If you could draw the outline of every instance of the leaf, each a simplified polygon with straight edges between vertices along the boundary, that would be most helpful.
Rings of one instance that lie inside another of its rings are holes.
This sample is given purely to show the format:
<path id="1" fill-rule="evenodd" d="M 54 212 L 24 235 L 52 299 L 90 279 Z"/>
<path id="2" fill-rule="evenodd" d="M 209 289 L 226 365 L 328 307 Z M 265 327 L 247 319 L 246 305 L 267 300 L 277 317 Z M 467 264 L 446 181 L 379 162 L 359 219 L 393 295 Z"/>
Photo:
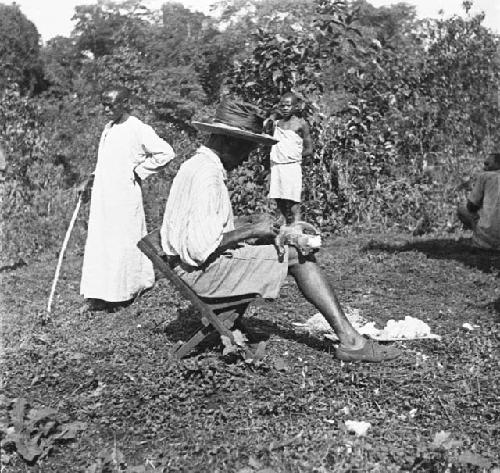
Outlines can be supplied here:
<path id="1" fill-rule="evenodd" d="M 234 343 L 235 343 L 239 346 L 242 347 L 246 346 L 247 338 L 240 330 L 235 330 L 231 333 L 233 333 Z"/>
<path id="2" fill-rule="evenodd" d="M 34 442 L 29 440 L 25 435 L 19 435 L 16 444 L 16 449 L 18 453 L 23 459 L 29 463 L 34 462 L 41 454 L 43 450 Z"/>
<path id="3" fill-rule="evenodd" d="M 28 417 L 33 424 L 34 425 L 36 425 L 41 420 L 55 416 L 57 413 L 56 409 L 50 408 L 44 408 L 40 409 L 31 409 L 29 412 Z"/>
<path id="4" fill-rule="evenodd" d="M 41 433 L 45 436 L 48 437 L 57 425 L 57 422 L 55 421 L 51 421 L 46 423 L 45 423 L 39 428 Z"/>
<path id="5" fill-rule="evenodd" d="M 491 461 L 484 457 L 478 454 L 473 453 L 469 450 L 466 450 L 460 454 L 460 455 L 457 459 L 458 462 L 464 464 L 468 464 L 476 466 L 487 469 L 491 467 Z"/>
<path id="6" fill-rule="evenodd" d="M 251 456 L 250 457 L 248 463 L 250 464 L 248 465 L 255 469 L 257 469 L 261 467 L 261 464 L 255 457 Z"/>
<path id="7" fill-rule="evenodd" d="M 53 439 L 58 440 L 71 440 L 75 439 L 79 431 L 87 430 L 87 424 L 83 422 L 72 422 L 74 423 L 63 424 L 63 430 Z"/>
<path id="8" fill-rule="evenodd" d="M 96 389 L 92 392 L 91 391 L 90 396 L 96 397 L 101 395 L 106 386 L 106 384 L 101 382 L 102 381 L 98 381 L 98 385 Z"/>
<path id="9" fill-rule="evenodd" d="M 267 342 L 265 341 L 260 341 L 258 344 L 257 348 L 255 351 L 254 358 L 256 361 L 260 360 L 264 357 L 265 353 L 266 345 L 267 347 Z"/>
<path id="10" fill-rule="evenodd" d="M 237 346 L 233 344 L 230 338 L 224 335 L 221 335 L 221 340 L 224 346 L 223 353 L 223 355 L 227 355 L 233 353 L 237 351 Z"/>
<path id="11" fill-rule="evenodd" d="M 11 419 L 17 432 L 21 432 L 24 427 L 24 419 L 25 411 L 27 404 L 26 398 L 18 398 L 15 402 L 14 406 L 11 412 Z"/>
<path id="12" fill-rule="evenodd" d="M 275 84 L 277 81 L 277 80 L 283 76 L 282 72 L 279 70 L 274 70 L 272 74 L 272 80 Z"/>
<path id="13" fill-rule="evenodd" d="M 279 357 L 275 359 L 274 364 L 275 369 L 279 370 L 280 371 L 285 371 L 290 368 L 288 364 L 283 358 Z"/>
<path id="14" fill-rule="evenodd" d="M 433 448 L 442 448 L 446 450 L 452 449 L 461 446 L 462 442 L 458 440 L 454 440 L 449 432 L 444 431 L 440 431 L 435 434 L 432 444 Z"/>

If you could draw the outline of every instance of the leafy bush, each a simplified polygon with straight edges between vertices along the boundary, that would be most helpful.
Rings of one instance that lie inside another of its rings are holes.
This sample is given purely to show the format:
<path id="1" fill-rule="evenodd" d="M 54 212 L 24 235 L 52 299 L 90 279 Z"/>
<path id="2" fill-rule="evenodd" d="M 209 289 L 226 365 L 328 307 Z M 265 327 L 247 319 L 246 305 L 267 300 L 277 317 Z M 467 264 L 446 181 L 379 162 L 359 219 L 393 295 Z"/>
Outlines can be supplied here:
<path id="1" fill-rule="evenodd" d="M 419 221 L 428 221 L 427 229 L 455 229 L 454 207 L 465 195 L 474 172 L 498 130 L 500 120 L 498 86 L 500 75 L 499 38 L 482 26 L 482 16 L 418 21 L 413 8 L 403 4 L 376 9 L 364 0 L 347 3 L 341 0 L 287 1 L 270 0 L 243 2 L 236 0 L 218 2 L 223 12 L 221 22 L 171 3 L 160 12 L 148 10 L 134 0 L 117 4 L 106 2 L 76 8 L 76 27 L 71 38 L 54 38 L 39 52 L 36 47 L 21 55 L 19 65 L 43 64 L 43 87 L 29 87 L 15 78 L 4 78 L 1 86 L 0 129 L 9 160 L 2 217 L 2 258 L 27 257 L 46 250 L 56 251 L 76 202 L 75 186 L 91 171 L 95 163 L 98 138 L 104 125 L 98 100 L 99 91 L 108 83 L 121 83 L 131 88 L 135 96 L 134 113 L 152 126 L 173 146 L 179 156 L 162 174 L 144 182 L 147 221 L 152 226 L 160 223 L 171 179 L 181 162 L 195 150 L 199 140 L 189 121 L 211 115 L 221 95 L 228 94 L 259 104 L 267 112 L 275 106 L 281 93 L 293 89 L 302 100 L 300 113 L 310 124 L 315 148 L 313 157 L 304 162 L 304 212 L 307 219 L 332 232 L 394 227 L 413 230 Z M 268 149 L 253 156 L 247 165 L 232 173 L 229 184 L 236 213 L 247 214 L 268 210 L 267 188 L 269 173 Z M 86 208 L 82 210 L 74 235 L 77 248 L 82 248 L 85 235 Z M 27 38 L 36 37 L 36 29 Z"/>
<path id="2" fill-rule="evenodd" d="M 500 122 L 498 102 L 494 98 L 500 76 L 500 67 L 492 59 L 498 48 L 498 38 L 481 26 L 482 16 L 432 21 L 401 21 L 402 12 L 396 8 L 393 12 L 398 22 L 382 21 L 376 29 L 368 14 L 364 23 L 356 19 L 367 2 L 358 1 L 354 8 L 340 1 L 316 0 L 316 17 L 311 25 L 304 23 L 299 33 L 286 36 L 259 30 L 253 54 L 235 67 L 228 81 L 230 91 L 244 99 L 256 101 L 268 109 L 281 93 L 293 89 L 303 100 L 303 112 L 311 126 L 315 140 L 315 156 L 304 165 L 304 205 L 306 216 L 328 230 L 365 226 L 382 228 L 395 225 L 410 229 L 423 217 L 430 219 L 432 227 L 452 229 L 454 207 L 458 199 L 463 198 L 464 182 L 468 181 L 475 162 L 471 155 L 484 153 L 488 148 L 488 140 Z M 257 167 L 257 179 L 243 171 L 235 179 L 234 185 L 243 196 L 238 199 L 246 206 L 256 207 L 262 204 L 257 196 L 263 194 L 267 170 Z M 255 203 L 249 202 L 245 175 L 253 192 L 255 183 L 259 186 Z M 391 10 L 381 12 L 391 19 Z"/>

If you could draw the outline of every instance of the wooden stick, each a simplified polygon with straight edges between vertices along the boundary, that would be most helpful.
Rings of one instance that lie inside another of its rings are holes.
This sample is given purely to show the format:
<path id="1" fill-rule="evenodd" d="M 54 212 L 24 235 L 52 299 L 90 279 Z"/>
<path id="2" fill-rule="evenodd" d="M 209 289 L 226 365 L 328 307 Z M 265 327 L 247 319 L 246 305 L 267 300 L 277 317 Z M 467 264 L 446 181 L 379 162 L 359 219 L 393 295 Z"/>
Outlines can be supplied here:
<path id="1" fill-rule="evenodd" d="M 62 263 L 65 251 L 73 228 L 82 202 L 82 194 L 80 194 L 76 207 L 74 211 L 68 228 L 65 236 L 59 256 L 54 278 L 52 284 L 51 290 L 47 306 L 47 312 L 50 317 L 52 303 L 55 291 L 56 286 L 59 276 L 60 270 Z"/>

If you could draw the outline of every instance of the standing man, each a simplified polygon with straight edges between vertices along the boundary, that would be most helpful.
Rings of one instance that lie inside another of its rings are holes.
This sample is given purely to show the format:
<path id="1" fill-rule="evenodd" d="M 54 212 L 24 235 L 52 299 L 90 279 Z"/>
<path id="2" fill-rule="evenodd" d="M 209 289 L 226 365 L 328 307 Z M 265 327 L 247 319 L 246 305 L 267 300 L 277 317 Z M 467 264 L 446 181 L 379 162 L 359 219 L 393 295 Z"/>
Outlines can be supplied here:
<path id="1" fill-rule="evenodd" d="M 363 337 L 355 330 L 346 317 L 333 289 L 312 254 L 299 256 L 298 251 L 292 246 L 287 247 L 283 259 L 279 257 L 276 247 L 272 244 L 251 245 L 244 241 L 255 238 L 274 240 L 280 227 L 268 217 L 235 227 L 233 213 L 228 190 L 225 183 L 227 173 L 242 164 L 258 144 L 269 145 L 277 141 L 262 133 L 263 124 L 258 112 L 251 105 L 228 101 L 221 103 L 216 112 L 215 120 L 211 123 L 193 122 L 195 127 L 210 134 L 206 146 L 201 146 L 192 158 L 183 163 L 171 186 L 160 233 L 163 251 L 170 256 L 175 271 L 200 297 L 217 298 L 255 294 L 265 298 L 278 298 L 281 286 L 288 273 L 294 278 L 304 297 L 320 311 L 338 335 L 341 343 L 336 350 L 337 358 L 347 361 L 364 361 L 379 362 L 396 358 L 401 353 L 393 347 L 385 347 Z"/>
<path id="2" fill-rule="evenodd" d="M 465 205 L 458 206 L 458 217 L 465 227 L 473 230 L 473 242 L 474 246 L 485 249 L 500 250 L 500 145 L 497 143 L 497 149 L 490 153 L 484 163 L 484 172 L 479 174 L 472 191 Z"/>
<path id="3" fill-rule="evenodd" d="M 113 304 L 132 300 L 139 291 L 151 287 L 154 283 L 154 270 L 151 262 L 135 245 L 147 233 L 143 205 L 141 185 L 142 180 L 164 168 L 175 156 L 172 147 L 157 135 L 153 129 L 129 113 L 129 91 L 124 87 L 114 87 L 106 90 L 102 95 L 102 102 L 106 114 L 110 119 L 105 127 L 100 140 L 96 167 L 94 172 L 79 190 L 83 193 L 84 200 L 88 200 L 90 187 L 92 189 L 87 239 L 84 254 L 80 292 L 87 301 L 87 307 L 91 310 L 111 308 Z"/>
<path id="4" fill-rule="evenodd" d="M 271 169 L 269 198 L 274 199 L 282 216 L 288 224 L 300 220 L 300 207 L 302 188 L 302 158 L 310 156 L 313 150 L 309 127 L 305 120 L 297 116 L 297 96 L 290 92 L 284 94 L 281 98 L 278 111 L 272 113 L 269 119 L 271 122 L 279 118 L 274 124 L 274 130 L 273 137 L 279 142 L 272 147 L 270 155 Z"/>

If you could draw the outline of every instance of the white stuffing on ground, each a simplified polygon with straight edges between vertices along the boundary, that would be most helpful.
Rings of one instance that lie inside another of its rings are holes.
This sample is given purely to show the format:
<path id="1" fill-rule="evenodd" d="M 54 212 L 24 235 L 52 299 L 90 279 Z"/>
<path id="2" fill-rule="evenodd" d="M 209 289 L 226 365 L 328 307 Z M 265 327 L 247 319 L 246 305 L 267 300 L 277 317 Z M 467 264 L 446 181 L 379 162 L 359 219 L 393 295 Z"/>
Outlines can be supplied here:
<path id="1" fill-rule="evenodd" d="M 470 331 L 472 331 L 480 327 L 479 326 L 479 325 L 472 324 L 468 323 L 463 323 L 462 327 Z"/>
<path id="2" fill-rule="evenodd" d="M 347 429 L 349 432 L 353 432 L 358 436 L 365 436 L 369 428 L 371 428 L 371 424 L 368 422 L 362 421 L 348 420 L 344 422 Z"/>
<path id="3" fill-rule="evenodd" d="M 372 338 L 382 341 L 419 339 L 423 338 L 434 339 L 440 339 L 440 336 L 432 333 L 429 325 L 421 320 L 407 315 L 403 320 L 389 320 L 383 329 L 379 329 L 375 326 L 375 322 L 369 322 L 361 316 L 359 310 L 348 307 L 345 312 L 347 317 L 358 332 L 364 335 L 368 335 Z M 325 337 L 335 341 L 338 339 L 328 323 L 320 313 L 316 313 L 304 323 L 294 323 L 295 326 L 306 330 L 311 333 L 323 333 Z"/>

